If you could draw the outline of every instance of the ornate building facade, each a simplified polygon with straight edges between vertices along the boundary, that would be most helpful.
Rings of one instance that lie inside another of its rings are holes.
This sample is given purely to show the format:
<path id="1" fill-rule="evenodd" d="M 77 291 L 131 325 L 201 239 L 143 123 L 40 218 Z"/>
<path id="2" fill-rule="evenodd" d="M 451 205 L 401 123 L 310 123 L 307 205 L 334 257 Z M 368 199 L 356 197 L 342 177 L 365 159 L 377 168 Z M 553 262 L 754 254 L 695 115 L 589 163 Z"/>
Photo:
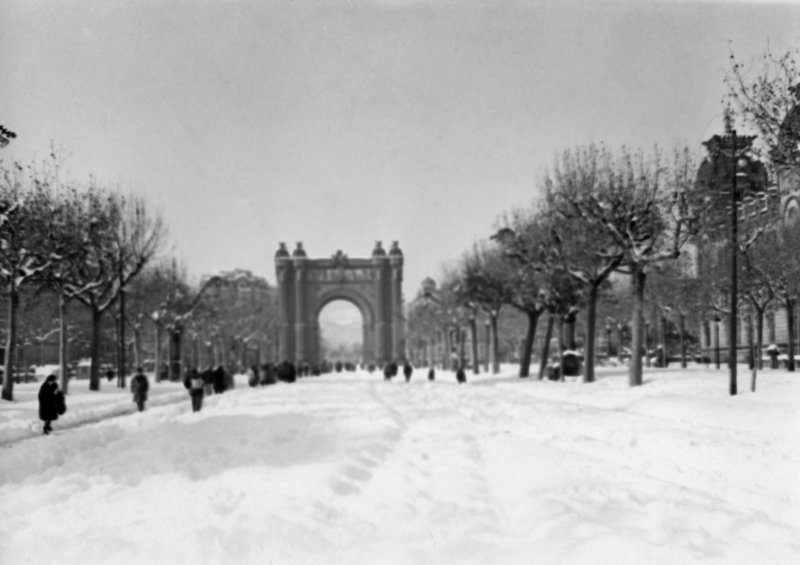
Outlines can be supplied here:
<path id="1" fill-rule="evenodd" d="M 732 215 L 730 206 L 733 178 L 737 177 L 736 193 L 738 225 L 740 231 L 752 234 L 759 230 L 771 230 L 782 224 L 796 222 L 800 216 L 800 126 L 800 103 L 787 116 L 783 124 L 780 143 L 771 154 L 771 179 L 766 166 L 752 156 L 753 137 L 732 137 L 729 130 L 724 136 L 714 136 L 705 143 L 709 153 L 699 169 L 697 177 L 698 189 L 715 198 L 721 199 L 717 208 L 720 222 L 705 244 L 699 245 L 698 262 L 708 261 L 712 253 L 721 253 L 722 244 L 730 238 L 730 219 Z M 715 312 L 711 307 L 706 311 L 700 334 L 701 353 L 708 359 L 727 363 L 730 339 L 724 307 Z M 787 352 L 791 333 L 798 339 L 796 316 L 787 316 L 787 310 L 774 300 L 765 316 L 763 346 L 777 345 L 781 352 Z M 747 360 L 754 322 L 747 309 L 741 309 L 737 318 L 735 342 L 739 361 Z M 796 325 L 790 333 L 789 323 Z M 794 350 L 800 351 L 800 343 Z"/>

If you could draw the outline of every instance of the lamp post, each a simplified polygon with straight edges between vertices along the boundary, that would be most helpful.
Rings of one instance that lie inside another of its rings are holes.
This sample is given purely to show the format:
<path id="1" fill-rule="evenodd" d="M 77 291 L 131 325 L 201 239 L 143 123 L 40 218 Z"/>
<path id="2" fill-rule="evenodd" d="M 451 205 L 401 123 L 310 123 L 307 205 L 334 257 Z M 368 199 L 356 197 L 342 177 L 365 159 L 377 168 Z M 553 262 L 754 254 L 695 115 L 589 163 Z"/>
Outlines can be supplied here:
<path id="1" fill-rule="evenodd" d="M 731 186 L 731 228 L 730 232 L 731 242 L 731 294 L 729 326 L 729 395 L 737 395 L 737 375 L 736 352 L 737 320 L 738 272 L 738 226 L 737 193 L 738 161 L 736 153 L 737 137 L 736 129 L 732 129 L 731 133 L 733 146 L 732 155 L 735 165 L 735 169 Z"/>
<path id="2" fill-rule="evenodd" d="M 607 345 L 607 357 L 609 361 L 612 355 L 611 340 L 611 336 L 612 328 L 610 322 L 607 322 L 605 326 Z"/>
<path id="3" fill-rule="evenodd" d="M 719 330 L 720 318 L 717 314 L 714 319 L 715 324 L 714 327 L 714 338 L 715 360 L 715 365 L 718 370 L 720 367 L 720 351 Z"/>
<path id="4" fill-rule="evenodd" d="M 739 149 L 736 129 L 731 129 L 732 149 L 732 159 L 734 163 L 734 171 L 731 184 L 731 221 L 730 232 L 731 254 L 731 289 L 730 306 L 731 316 L 729 322 L 729 367 L 730 371 L 729 386 L 730 395 L 737 395 L 737 343 L 738 331 L 737 327 L 738 319 L 738 214 L 737 203 L 739 199 L 739 180 L 747 183 L 749 163 L 747 158 L 736 154 Z M 741 149 L 746 151 L 754 138 L 745 137 Z"/>

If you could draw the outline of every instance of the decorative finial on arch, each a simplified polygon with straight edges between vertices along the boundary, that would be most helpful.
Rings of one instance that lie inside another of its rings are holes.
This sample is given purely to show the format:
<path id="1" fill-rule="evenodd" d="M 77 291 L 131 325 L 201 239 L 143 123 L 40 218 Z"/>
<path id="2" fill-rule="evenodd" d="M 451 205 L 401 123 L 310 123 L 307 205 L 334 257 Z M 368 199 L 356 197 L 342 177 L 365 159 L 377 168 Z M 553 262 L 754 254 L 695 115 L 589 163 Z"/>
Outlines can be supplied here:
<path id="1" fill-rule="evenodd" d="M 279 247 L 277 251 L 276 252 L 275 257 L 289 257 L 289 253 L 285 242 L 279 242 Z"/>
<path id="2" fill-rule="evenodd" d="M 392 243 L 389 254 L 392 256 L 398 256 L 402 258 L 403 254 L 399 246 L 399 241 L 395 240 Z"/>
<path id="3" fill-rule="evenodd" d="M 382 246 L 382 242 L 380 241 L 376 241 L 372 254 L 373 257 L 378 256 L 384 256 L 387 254 L 386 253 Z"/>
<path id="4" fill-rule="evenodd" d="M 297 242 L 296 247 L 296 248 L 293 253 L 293 257 L 307 257 L 306 251 L 304 250 L 302 242 Z"/>

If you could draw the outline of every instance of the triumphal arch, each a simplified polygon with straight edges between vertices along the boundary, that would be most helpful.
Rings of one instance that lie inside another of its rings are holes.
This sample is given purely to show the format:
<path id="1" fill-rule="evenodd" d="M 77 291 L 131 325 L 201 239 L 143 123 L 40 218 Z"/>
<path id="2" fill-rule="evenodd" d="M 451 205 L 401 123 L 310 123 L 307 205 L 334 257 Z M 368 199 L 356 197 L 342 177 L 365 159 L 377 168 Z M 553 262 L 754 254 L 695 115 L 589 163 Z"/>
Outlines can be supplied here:
<path id="1" fill-rule="evenodd" d="M 403 359 L 405 349 L 404 320 L 402 304 L 403 254 L 396 240 L 387 253 L 377 241 L 370 258 L 350 258 L 341 251 L 326 259 L 309 259 L 301 241 L 290 255 L 285 243 L 280 243 L 275 258 L 279 301 L 280 335 L 280 360 L 314 364 L 321 362 L 319 314 L 326 305 L 335 300 L 344 300 L 353 304 L 360 311 L 363 322 L 363 363 L 379 363 Z"/>

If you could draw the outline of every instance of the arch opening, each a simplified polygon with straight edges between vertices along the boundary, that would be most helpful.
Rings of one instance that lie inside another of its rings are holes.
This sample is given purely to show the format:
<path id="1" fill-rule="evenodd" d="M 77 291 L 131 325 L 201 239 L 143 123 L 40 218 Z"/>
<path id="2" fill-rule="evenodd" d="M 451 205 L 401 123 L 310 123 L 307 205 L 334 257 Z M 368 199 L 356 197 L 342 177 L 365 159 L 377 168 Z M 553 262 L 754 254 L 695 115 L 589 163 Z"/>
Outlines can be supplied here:
<path id="1" fill-rule="evenodd" d="M 366 318 L 354 302 L 341 298 L 328 302 L 322 306 L 317 317 L 318 335 L 318 348 L 321 360 L 333 363 L 340 362 L 344 363 L 361 364 L 364 359 L 364 337 L 366 329 Z"/>

